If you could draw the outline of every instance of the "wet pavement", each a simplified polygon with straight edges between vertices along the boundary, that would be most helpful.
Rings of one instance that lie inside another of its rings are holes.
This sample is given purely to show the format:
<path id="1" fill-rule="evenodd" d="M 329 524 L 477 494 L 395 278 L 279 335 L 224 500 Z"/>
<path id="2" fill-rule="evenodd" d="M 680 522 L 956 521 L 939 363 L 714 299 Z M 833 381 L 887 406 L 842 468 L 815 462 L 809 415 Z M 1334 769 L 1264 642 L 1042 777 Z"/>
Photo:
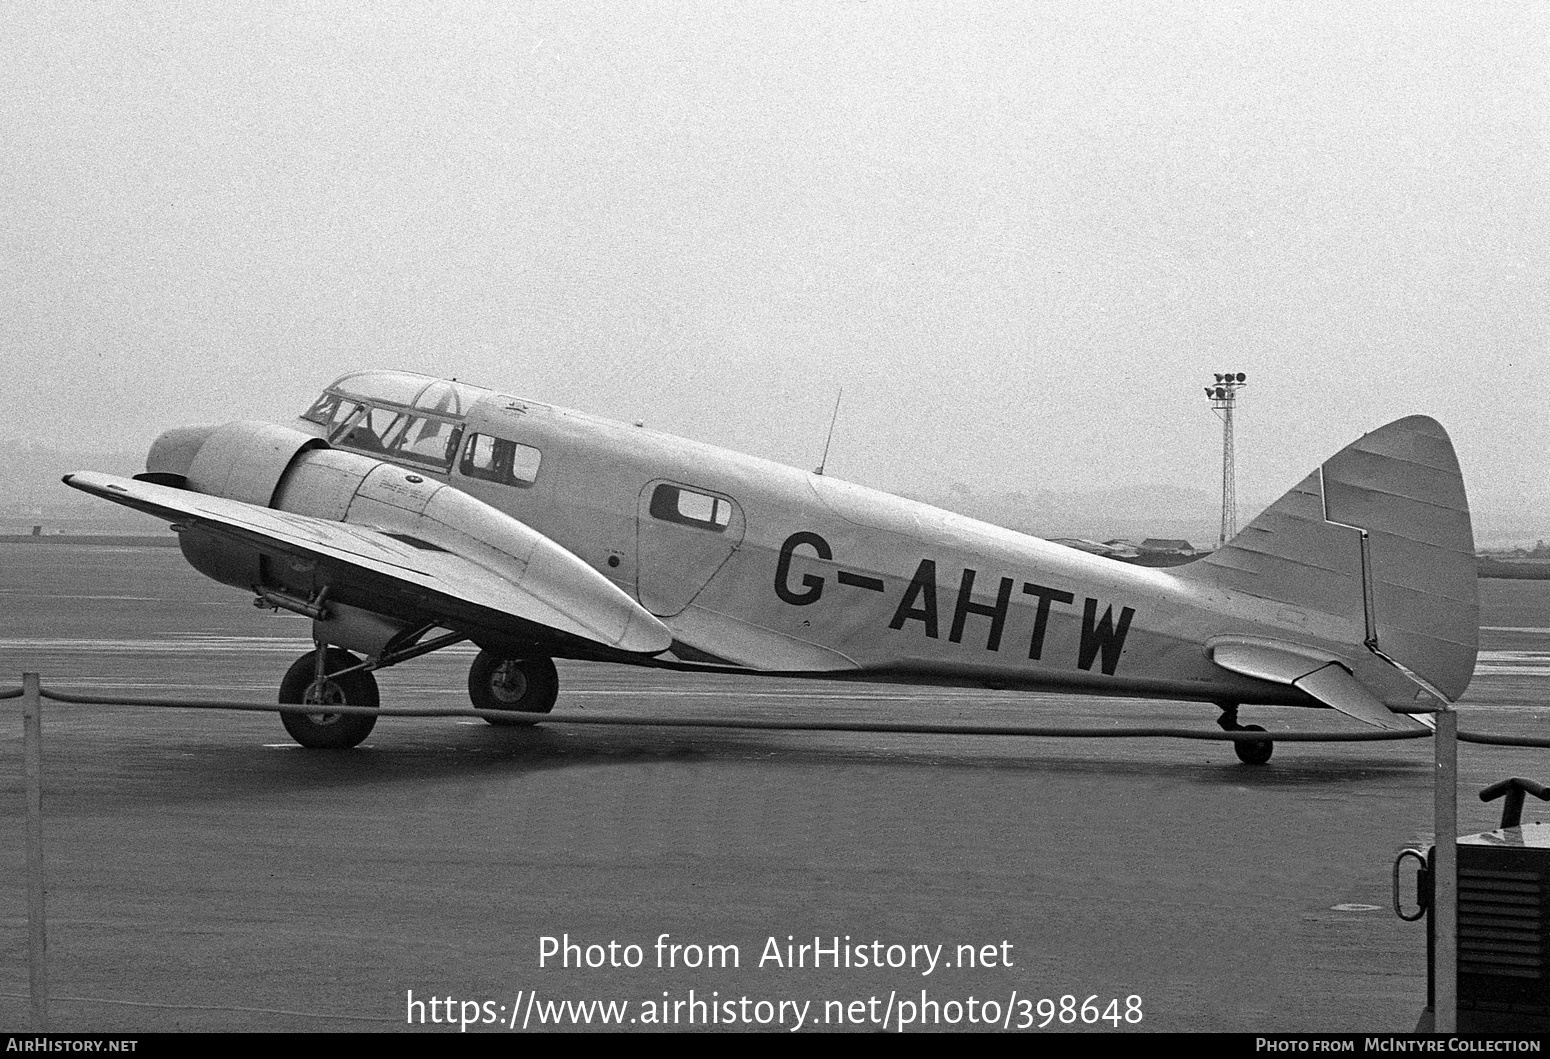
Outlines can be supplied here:
<path id="1" fill-rule="evenodd" d="M 1280 744 L 1268 767 L 1241 766 L 1226 743 L 545 725 L 516 731 L 458 719 L 383 720 L 362 748 L 336 754 L 295 748 L 273 715 L 45 704 L 46 831 L 53 1028 L 68 1031 L 380 1029 L 562 1025 L 766 1025 L 772 1028 L 1000 1028 L 1093 1030 L 1406 1031 L 1425 1001 L 1424 930 L 1390 911 L 1390 865 L 1399 849 L 1431 840 L 1431 743 Z M 0 687 L 16 685 L 25 668 L 60 690 L 270 700 L 285 665 L 308 644 L 305 619 L 271 616 L 186 569 L 176 551 L 19 545 L 0 548 Z M 715 677 L 564 663 L 559 711 L 1106 726 L 1153 723 L 1213 728 L 1214 710 L 1197 704 Z M 1461 728 L 1544 735 L 1550 592 L 1536 583 L 1486 582 L 1482 665 L 1462 708 Z M 0 1025 L 24 1029 L 28 1017 L 19 704 L 1 703 L 0 816 L 0 950 Z M 1488 830 L 1500 812 L 1473 792 L 1508 774 L 1550 780 L 1544 750 L 1461 747 L 1460 830 Z M 470 649 L 445 651 L 380 674 L 385 705 L 463 706 Z M 1331 711 L 1244 708 L 1244 719 L 1272 730 L 1360 731 Z"/>

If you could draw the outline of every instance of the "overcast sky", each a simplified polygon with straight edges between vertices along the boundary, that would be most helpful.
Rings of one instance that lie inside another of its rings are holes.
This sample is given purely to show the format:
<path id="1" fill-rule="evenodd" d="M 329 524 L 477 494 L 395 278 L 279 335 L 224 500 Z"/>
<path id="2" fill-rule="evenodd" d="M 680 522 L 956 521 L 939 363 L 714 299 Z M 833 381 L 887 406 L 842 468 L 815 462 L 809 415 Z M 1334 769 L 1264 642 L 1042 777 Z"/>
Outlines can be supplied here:
<path id="1" fill-rule="evenodd" d="M 817 464 L 837 388 L 845 388 L 829 473 L 863 483 L 935 493 L 955 480 L 985 492 L 1157 483 L 1216 489 L 1221 434 L 1202 392 L 1216 370 L 1247 372 L 1238 436 L 1240 498 L 1265 503 L 1359 433 L 1410 412 L 1436 415 L 1455 437 L 1481 528 L 1547 510 L 1547 213 L 1550 209 L 1550 6 L 1522 3 L 801 3 L 13 3 L 0 30 L 0 352 L 7 365 L 0 441 L 78 436 L 138 449 L 170 424 L 292 416 L 338 374 L 375 365 L 441 374 L 710 441 L 807 468 Z"/>

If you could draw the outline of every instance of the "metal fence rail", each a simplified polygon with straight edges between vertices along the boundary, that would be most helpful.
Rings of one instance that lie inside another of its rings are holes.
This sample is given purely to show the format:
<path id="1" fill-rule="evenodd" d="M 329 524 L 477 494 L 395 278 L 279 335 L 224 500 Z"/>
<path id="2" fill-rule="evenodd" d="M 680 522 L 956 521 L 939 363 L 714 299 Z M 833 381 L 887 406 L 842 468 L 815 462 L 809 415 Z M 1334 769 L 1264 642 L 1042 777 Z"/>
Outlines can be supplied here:
<path id="1" fill-rule="evenodd" d="M 1485 745 L 1533 747 L 1550 747 L 1550 739 L 1522 736 L 1499 735 L 1466 731 L 1458 731 L 1457 736 L 1459 741 Z"/>
<path id="2" fill-rule="evenodd" d="M 524 715 L 465 707 L 410 707 L 378 708 L 329 705 L 328 713 L 393 718 L 478 718 L 509 721 L 515 716 L 547 724 L 626 725 L 641 727 L 726 728 L 757 730 L 1078 738 L 1121 738 L 1154 737 L 1218 741 L 1262 741 L 1267 739 L 1297 742 L 1385 741 L 1428 738 L 1431 731 L 1398 732 L 1370 731 L 1343 733 L 1321 732 L 1230 732 L 1166 726 L 1132 726 L 1112 728 L 963 724 L 924 722 L 848 721 L 796 719 L 709 718 L 696 716 L 556 713 Z M 317 705 L 239 702 L 230 700 L 190 700 L 88 695 L 41 689 L 44 699 L 70 704 L 180 708 L 266 712 L 319 713 Z"/>
<path id="3" fill-rule="evenodd" d="M 1432 738 L 1430 730 L 1398 732 L 1378 731 L 1331 732 L 1314 731 L 1233 732 L 1166 726 L 1132 726 L 1109 728 L 1021 725 L 995 725 L 875 721 L 861 722 L 786 718 L 772 720 L 663 715 L 646 716 L 589 712 L 585 714 L 554 713 L 522 717 L 547 724 L 626 725 L 641 727 L 724 728 L 782 731 L 828 731 L 865 733 L 1011 736 L 1059 738 L 1171 738 L 1208 741 L 1371 742 Z M 278 713 L 319 713 L 317 706 L 214 699 L 178 699 L 93 695 L 41 688 L 42 698 L 68 704 L 223 710 Z M 511 720 L 514 713 L 463 707 L 377 707 L 328 706 L 329 713 L 387 718 L 480 718 L 488 720 Z M 1550 748 L 1550 739 L 1460 730 L 1458 740 L 1483 745 Z M 0 693 L 0 699 L 21 695 L 19 690 Z"/>

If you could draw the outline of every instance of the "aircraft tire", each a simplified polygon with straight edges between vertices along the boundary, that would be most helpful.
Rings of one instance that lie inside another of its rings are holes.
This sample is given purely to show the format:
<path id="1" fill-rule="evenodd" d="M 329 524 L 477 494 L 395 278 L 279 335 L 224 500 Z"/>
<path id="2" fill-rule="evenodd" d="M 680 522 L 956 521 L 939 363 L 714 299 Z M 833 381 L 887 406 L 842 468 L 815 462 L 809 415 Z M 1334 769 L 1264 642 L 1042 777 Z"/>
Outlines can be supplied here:
<path id="1" fill-rule="evenodd" d="M 1275 744 L 1269 739 L 1257 740 L 1235 741 L 1233 745 L 1237 755 L 1242 762 L 1249 765 L 1262 765 L 1270 761 Z M 1264 732 L 1264 727 L 1256 725 L 1243 725 L 1236 730 L 1244 731 Z"/>
<path id="2" fill-rule="evenodd" d="M 380 701 L 376 681 L 370 672 L 358 671 L 326 679 L 319 688 L 315 682 L 315 652 L 308 652 L 300 657 L 288 670 L 280 684 L 279 703 L 312 703 L 377 707 Z M 286 712 L 281 714 L 282 722 L 288 733 L 302 746 L 311 749 L 349 749 L 361 743 L 374 728 L 377 717 L 326 713 L 308 714 Z M 325 667 L 331 670 L 341 669 L 358 663 L 358 659 L 347 651 L 329 648 Z"/>
<path id="3" fill-rule="evenodd" d="M 478 709 L 530 714 L 547 714 L 554 708 L 559 689 L 558 673 L 551 658 L 541 653 L 518 658 L 504 656 L 482 649 L 469 670 L 469 695 L 473 706 Z M 513 718 L 486 718 L 489 724 L 499 726 L 522 726 L 534 724 L 535 720 Z"/>

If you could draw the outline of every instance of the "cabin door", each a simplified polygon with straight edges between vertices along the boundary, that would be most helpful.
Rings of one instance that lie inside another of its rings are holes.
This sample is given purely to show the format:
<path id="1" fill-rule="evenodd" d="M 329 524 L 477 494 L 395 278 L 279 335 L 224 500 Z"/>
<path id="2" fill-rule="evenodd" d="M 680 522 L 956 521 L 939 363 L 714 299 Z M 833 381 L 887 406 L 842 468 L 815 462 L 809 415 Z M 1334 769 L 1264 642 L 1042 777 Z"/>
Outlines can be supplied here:
<path id="1" fill-rule="evenodd" d="M 671 616 L 683 611 L 732 555 L 742 541 L 746 523 L 739 505 L 726 495 L 690 485 L 658 479 L 646 485 L 639 497 L 637 548 L 638 601 L 656 616 Z"/>

